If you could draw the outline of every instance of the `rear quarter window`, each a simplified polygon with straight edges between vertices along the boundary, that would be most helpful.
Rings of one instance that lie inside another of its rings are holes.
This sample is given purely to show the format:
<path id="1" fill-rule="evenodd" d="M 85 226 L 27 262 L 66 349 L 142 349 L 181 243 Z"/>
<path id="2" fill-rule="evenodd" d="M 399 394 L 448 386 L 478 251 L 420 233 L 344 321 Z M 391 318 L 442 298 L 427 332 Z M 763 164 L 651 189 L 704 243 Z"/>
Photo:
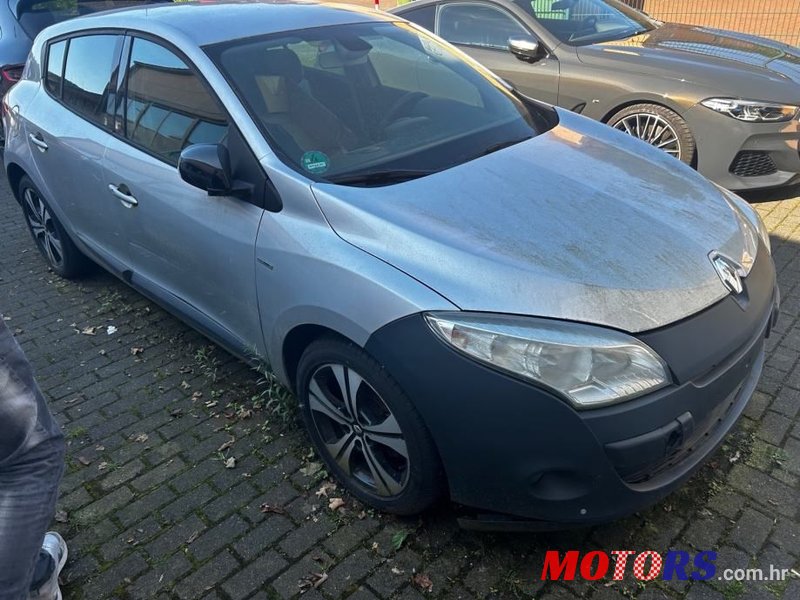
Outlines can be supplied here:
<path id="1" fill-rule="evenodd" d="M 45 72 L 45 86 L 48 91 L 55 96 L 60 97 L 67 43 L 66 39 L 50 45 L 47 55 L 47 66 Z"/>

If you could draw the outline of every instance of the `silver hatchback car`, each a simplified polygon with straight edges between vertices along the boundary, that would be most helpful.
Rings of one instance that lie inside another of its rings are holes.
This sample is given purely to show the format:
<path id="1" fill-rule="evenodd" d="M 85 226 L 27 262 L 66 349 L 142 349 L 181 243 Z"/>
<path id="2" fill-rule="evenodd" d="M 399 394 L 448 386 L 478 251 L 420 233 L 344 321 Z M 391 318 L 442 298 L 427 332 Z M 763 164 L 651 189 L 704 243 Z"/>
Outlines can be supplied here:
<path id="1" fill-rule="evenodd" d="M 407 514 L 423 510 L 447 494 L 474 526 L 508 527 L 607 521 L 652 503 L 680 484 L 717 447 L 747 404 L 762 369 L 765 342 L 777 313 L 778 294 L 767 232 L 752 207 L 661 152 L 617 130 L 521 96 L 454 47 L 396 16 L 332 5 L 281 3 L 181 4 L 98 14 L 53 26 L 37 37 L 22 79 L 5 98 L 6 170 L 35 241 L 55 272 L 76 277 L 90 258 L 241 357 L 267 364 L 296 394 L 310 437 L 329 469 L 357 498 L 380 509 Z"/>

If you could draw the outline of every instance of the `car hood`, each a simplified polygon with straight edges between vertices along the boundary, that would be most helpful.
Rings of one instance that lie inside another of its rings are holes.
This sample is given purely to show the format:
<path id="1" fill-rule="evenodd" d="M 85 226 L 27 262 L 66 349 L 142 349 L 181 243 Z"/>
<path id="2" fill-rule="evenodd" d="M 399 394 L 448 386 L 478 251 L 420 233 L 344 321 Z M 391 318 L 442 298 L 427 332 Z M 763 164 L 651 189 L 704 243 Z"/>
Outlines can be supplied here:
<path id="1" fill-rule="evenodd" d="M 653 66 L 674 69 L 667 76 L 705 83 L 710 69 L 717 69 L 724 78 L 743 79 L 753 87 L 753 77 L 800 83 L 800 49 L 774 41 L 739 33 L 671 23 L 665 23 L 657 29 L 635 37 L 577 48 L 580 59 L 591 61 L 593 57 L 602 56 L 608 57 L 609 53 L 630 57 L 631 67 L 646 73 Z"/>
<path id="2" fill-rule="evenodd" d="M 745 225 L 718 188 L 675 159 L 631 137 L 577 115 L 559 110 L 560 125 L 533 139 L 430 176 L 390 186 L 365 188 L 316 183 L 311 188 L 332 228 L 342 239 L 398 268 L 433 289 L 463 310 L 534 315 L 599 324 L 631 332 L 655 329 L 693 314 L 728 295 L 708 256 L 714 249 L 738 260 L 743 254 Z"/>

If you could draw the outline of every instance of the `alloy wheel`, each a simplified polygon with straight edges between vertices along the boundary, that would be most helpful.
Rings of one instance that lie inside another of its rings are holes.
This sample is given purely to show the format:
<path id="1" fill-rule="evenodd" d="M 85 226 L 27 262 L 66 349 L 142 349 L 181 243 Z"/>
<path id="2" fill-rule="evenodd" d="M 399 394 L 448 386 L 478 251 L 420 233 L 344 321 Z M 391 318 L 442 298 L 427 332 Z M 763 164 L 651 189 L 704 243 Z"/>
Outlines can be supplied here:
<path id="1" fill-rule="evenodd" d="M 311 377 L 308 388 L 310 414 L 324 446 L 332 459 L 345 473 L 368 492 L 383 497 L 398 496 L 406 488 L 410 471 L 409 453 L 401 428 L 395 416 L 374 388 L 355 371 L 342 364 L 324 364 L 315 370 Z"/>
<path id="2" fill-rule="evenodd" d="M 53 218 L 50 213 L 48 208 L 36 191 L 31 188 L 26 188 L 23 195 L 26 218 L 37 244 L 53 267 L 59 268 L 63 266 L 64 261 L 63 246 Z"/>
<path id="3" fill-rule="evenodd" d="M 614 124 L 614 128 L 633 136 L 654 146 L 679 159 L 681 158 L 681 146 L 679 137 L 672 125 L 661 116 L 648 113 L 635 113 L 624 117 Z"/>

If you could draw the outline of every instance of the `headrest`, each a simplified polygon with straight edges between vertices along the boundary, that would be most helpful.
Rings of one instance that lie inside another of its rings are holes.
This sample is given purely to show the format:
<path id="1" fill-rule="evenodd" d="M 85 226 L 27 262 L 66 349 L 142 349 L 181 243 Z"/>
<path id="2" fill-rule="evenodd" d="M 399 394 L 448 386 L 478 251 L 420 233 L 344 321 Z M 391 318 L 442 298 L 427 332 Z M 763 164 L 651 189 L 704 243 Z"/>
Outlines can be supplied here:
<path id="1" fill-rule="evenodd" d="M 303 67 L 299 59 L 295 53 L 285 48 L 275 48 L 267 51 L 264 59 L 264 63 L 260 72 L 265 75 L 280 76 L 284 77 L 289 81 L 296 84 L 303 80 Z"/>

